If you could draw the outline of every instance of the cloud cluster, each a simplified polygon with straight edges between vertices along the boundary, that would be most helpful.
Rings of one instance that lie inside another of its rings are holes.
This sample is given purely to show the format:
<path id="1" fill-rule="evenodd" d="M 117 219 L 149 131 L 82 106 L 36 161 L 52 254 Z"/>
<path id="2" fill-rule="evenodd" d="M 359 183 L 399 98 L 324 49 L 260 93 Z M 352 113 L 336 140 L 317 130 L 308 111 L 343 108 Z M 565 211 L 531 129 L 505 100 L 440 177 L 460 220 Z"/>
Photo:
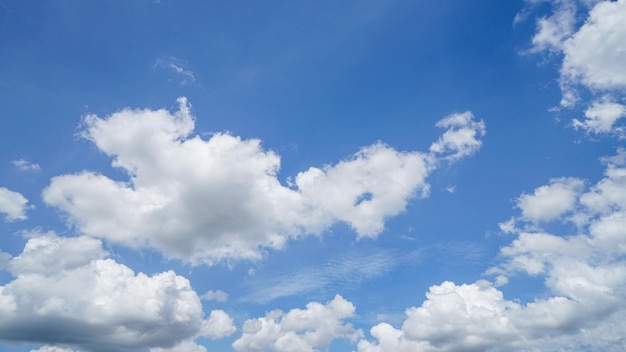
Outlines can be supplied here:
<path id="1" fill-rule="evenodd" d="M 517 237 L 511 244 L 501 249 L 502 264 L 488 270 L 488 274 L 498 275 L 495 282 L 505 284 L 508 277 L 521 273 L 545 279 L 546 295 L 529 302 L 506 300 L 503 294 L 488 281 L 480 280 L 472 284 L 457 285 L 449 281 L 431 287 L 422 306 L 407 309 L 404 324 L 398 329 L 384 322 L 374 326 L 370 332 L 375 341 L 359 341 L 359 351 L 431 351 L 592 350 L 617 351 L 626 348 L 626 340 L 621 333 L 626 327 L 626 227 L 626 154 L 622 151 L 618 157 L 608 159 L 605 178 L 585 190 L 583 181 L 571 178 L 553 179 L 548 185 L 537 188 L 532 194 L 522 195 L 517 203 L 523 214 L 519 218 L 511 220 L 510 229 L 518 232 Z M 582 232 L 576 235 L 557 235 L 541 230 L 538 223 L 548 223 L 552 221 L 573 222 Z"/>
<path id="2" fill-rule="evenodd" d="M 186 99 L 180 98 L 178 112 L 124 109 L 105 118 L 90 115 L 85 118 L 82 136 L 88 140 L 113 159 L 113 165 L 125 171 L 130 179 L 121 182 L 91 171 L 54 177 L 43 193 L 44 202 L 68 213 L 70 223 L 83 234 L 136 248 L 148 246 L 158 249 L 166 256 L 196 263 L 209 263 L 234 258 L 256 259 L 261 257 L 264 248 L 280 249 L 288 239 L 307 234 L 320 234 L 336 222 L 348 223 L 360 237 L 376 237 L 384 228 L 385 220 L 403 211 L 411 197 L 427 194 L 426 176 L 442 161 L 453 161 L 472 154 L 480 148 L 486 125 L 468 112 L 448 116 L 437 125 L 448 129 L 427 153 L 397 151 L 381 142 L 366 146 L 352 156 L 335 164 L 300 172 L 287 186 L 277 179 L 281 159 L 274 152 L 263 150 L 260 140 L 245 140 L 227 133 L 216 133 L 207 140 L 191 135 L 195 124 Z"/>
<path id="3" fill-rule="evenodd" d="M 187 279 L 170 271 L 148 276 L 142 273 L 135 274 L 131 269 L 107 257 L 100 240 L 82 236 L 69 238 L 59 237 L 52 233 L 31 233 L 22 253 L 8 260 L 7 270 L 14 276 L 13 280 L 0 287 L 0 339 L 7 341 L 48 343 L 39 351 L 65 351 L 62 346 L 71 346 L 87 351 L 143 351 L 156 347 L 170 348 L 177 343 L 188 343 L 197 336 L 220 338 L 231 334 L 235 330 L 230 317 L 221 311 L 214 311 L 207 320 L 203 320 L 203 312 L 200 300 Z"/>
<path id="4" fill-rule="evenodd" d="M 21 194 L 17 192 L 12 191 L 4 187 L 0 187 L 0 212 L 6 215 L 4 220 L 10 222 L 18 220 L 24 220 L 27 218 L 26 214 L 26 210 L 30 207 L 26 204 L 28 204 L 28 200 Z"/>
<path id="5" fill-rule="evenodd" d="M 362 336 L 362 330 L 355 330 L 351 324 L 342 321 L 354 315 L 355 308 L 352 303 L 337 295 L 334 299 L 324 304 L 316 302 L 310 302 L 305 309 L 293 309 L 286 313 L 278 310 L 267 313 L 265 317 L 247 320 L 242 327 L 243 335 L 232 344 L 235 351 L 265 351 L 270 350 L 280 352 L 297 351 L 301 352 L 308 351 L 312 352 L 330 346 L 332 340 L 339 338 L 347 338 L 354 341 Z"/>
<path id="6" fill-rule="evenodd" d="M 562 54 L 563 58 L 560 71 L 560 84 L 563 95 L 561 102 L 561 107 L 572 108 L 578 103 L 581 87 L 593 97 L 585 110 L 583 119 L 573 119 L 573 126 L 591 134 L 613 134 L 624 137 L 624 128 L 618 121 L 626 116 L 626 108 L 624 104 L 626 88 L 626 71 L 622 68 L 626 58 L 626 0 L 608 1 L 550 0 L 554 10 L 551 15 L 538 20 L 536 33 L 533 39 L 533 49 L 537 51 L 548 50 L 552 52 Z M 584 18 L 584 22 L 579 25 L 579 17 Z"/>

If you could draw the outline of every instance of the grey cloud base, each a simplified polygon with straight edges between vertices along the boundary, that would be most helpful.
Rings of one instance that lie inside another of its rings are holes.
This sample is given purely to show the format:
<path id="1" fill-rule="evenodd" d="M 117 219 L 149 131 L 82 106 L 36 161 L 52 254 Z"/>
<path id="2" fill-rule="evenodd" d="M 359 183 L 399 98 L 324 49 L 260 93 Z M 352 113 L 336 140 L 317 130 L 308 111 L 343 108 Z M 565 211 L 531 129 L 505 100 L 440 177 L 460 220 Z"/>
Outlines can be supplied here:
<path id="1" fill-rule="evenodd" d="M 131 269 L 110 259 L 105 258 L 106 254 L 99 240 L 86 237 L 64 238 L 51 233 L 41 234 L 32 234 L 21 254 L 8 260 L 8 271 L 16 278 L 0 288 L 0 339 L 7 341 L 69 345 L 88 351 L 145 351 L 157 347 L 169 348 L 183 341 L 202 336 L 217 338 L 231 334 L 234 330 L 231 320 L 220 311 L 215 311 L 205 320 L 200 300 L 187 279 L 170 271 L 148 276 L 142 273 L 135 274 Z M 223 323 L 215 325 L 216 319 Z"/>

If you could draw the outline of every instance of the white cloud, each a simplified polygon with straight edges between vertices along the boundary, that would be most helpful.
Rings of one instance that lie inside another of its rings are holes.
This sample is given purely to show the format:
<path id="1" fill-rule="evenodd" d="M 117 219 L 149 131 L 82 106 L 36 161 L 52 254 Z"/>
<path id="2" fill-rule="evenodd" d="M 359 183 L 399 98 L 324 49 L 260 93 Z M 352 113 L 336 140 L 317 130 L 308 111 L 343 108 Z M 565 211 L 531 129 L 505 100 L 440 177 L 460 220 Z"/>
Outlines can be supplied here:
<path id="1" fill-rule="evenodd" d="M 582 121 L 575 119 L 573 121 L 573 126 L 584 130 L 588 133 L 600 134 L 601 133 L 621 133 L 624 129 L 620 127 L 615 127 L 615 123 L 621 118 L 626 116 L 626 106 L 622 104 L 614 102 L 608 98 L 593 102 L 590 107 L 586 109 L 585 114 L 586 119 Z"/>
<path id="2" fill-rule="evenodd" d="M 27 206 L 28 200 L 21 194 L 17 192 L 12 191 L 4 187 L 0 187 L 0 213 L 5 213 L 5 221 L 11 222 L 17 220 L 23 220 L 27 219 L 25 212 L 31 207 Z"/>
<path id="3" fill-rule="evenodd" d="M 537 31 L 532 39 L 533 46 L 535 51 L 548 50 L 561 50 L 564 41 L 574 33 L 576 21 L 576 14 L 577 10 L 575 1 L 569 0 L 557 0 L 553 2 L 554 12 L 549 16 L 538 19 L 537 24 Z"/>
<path id="4" fill-rule="evenodd" d="M 75 352 L 75 350 L 68 348 L 59 347 L 57 346 L 46 345 L 36 350 L 32 350 L 29 352 Z"/>
<path id="5" fill-rule="evenodd" d="M 567 40 L 563 49 L 565 56 L 562 69 L 562 75 L 568 80 L 579 82 L 588 87 L 601 90 L 626 88 L 626 71 L 622 65 L 626 60 L 626 1 L 622 0 L 615 1 L 600 1 L 591 10 L 583 26 Z"/>
<path id="6" fill-rule="evenodd" d="M 523 218 L 534 222 L 543 221 L 548 221 L 559 217 L 566 212 L 573 209 L 576 204 L 577 196 L 581 191 L 584 184 L 582 180 L 571 178 L 560 178 L 551 180 L 549 185 L 540 187 L 534 190 L 534 194 L 524 194 L 519 197 L 517 201 L 517 206 L 521 209 Z"/>
<path id="7" fill-rule="evenodd" d="M 218 339 L 229 336 L 236 331 L 232 318 L 228 314 L 221 310 L 213 310 L 210 314 L 209 318 L 203 322 L 199 336 L 209 337 L 213 339 Z"/>
<path id="8" fill-rule="evenodd" d="M 156 68 L 161 68 L 167 70 L 171 72 L 176 76 L 178 80 L 181 85 L 186 85 L 195 82 L 195 76 L 192 70 L 189 69 L 187 65 L 184 61 L 174 57 L 171 57 L 167 59 L 158 59 L 154 66 Z"/>
<path id="9" fill-rule="evenodd" d="M 623 68 L 623 62 L 626 62 L 626 0 L 608 1 L 591 0 L 587 1 L 565 0 L 551 0 L 553 11 L 550 16 L 538 19 L 536 33 L 533 38 L 533 51 L 547 50 L 564 55 L 560 71 L 560 84 L 562 92 L 561 106 L 572 109 L 579 99 L 579 88 L 584 89 L 591 93 L 593 104 L 586 112 L 587 120 L 583 122 L 574 120 L 574 125 L 594 133 L 605 133 L 611 131 L 612 122 L 622 116 L 613 111 L 617 106 L 604 106 L 603 112 L 598 105 L 599 97 L 609 93 L 621 97 L 626 89 L 626 72 Z M 578 20 L 584 18 L 583 24 Z"/>
<path id="10" fill-rule="evenodd" d="M 205 300 L 214 300 L 218 302 L 226 302 L 228 299 L 228 295 L 226 292 L 219 290 L 210 290 L 200 297 Z"/>
<path id="11" fill-rule="evenodd" d="M 473 154 L 479 150 L 482 145 L 481 138 L 486 134 L 486 127 L 483 120 L 476 121 L 472 113 L 468 111 L 461 113 L 451 114 L 435 124 L 439 127 L 447 129 L 445 133 L 435 142 L 430 147 L 430 151 L 439 157 L 447 160 L 454 161 Z"/>
<path id="12" fill-rule="evenodd" d="M 123 169 L 130 176 L 127 182 L 115 181 L 103 175 L 85 171 L 77 174 L 56 176 L 43 193 L 44 202 L 59 208 L 68 214 L 70 223 L 84 234 L 137 248 L 147 246 L 155 247 L 170 258 L 178 258 L 195 263 L 214 263 L 220 260 L 236 258 L 258 259 L 264 248 L 281 249 L 288 239 L 307 234 L 320 234 L 338 221 L 348 223 L 360 237 L 374 237 L 383 231 L 385 220 L 402 212 L 411 198 L 427 192 L 426 178 L 440 160 L 455 161 L 478 150 L 485 127 L 483 121 L 476 121 L 469 112 L 448 116 L 437 125 L 448 129 L 431 148 L 431 154 L 398 151 L 380 142 L 363 148 L 353 156 L 337 163 L 320 168 L 312 167 L 298 174 L 291 187 L 283 186 L 277 178 L 280 162 L 279 155 L 262 149 L 260 140 L 246 140 L 224 133 L 215 133 L 208 141 L 192 135 L 194 123 L 186 98 L 179 98 L 179 111 L 174 113 L 164 110 L 122 110 L 104 119 L 91 115 L 85 118 L 83 136 L 113 159 L 113 166 Z"/>
<path id="13" fill-rule="evenodd" d="M 235 351 L 265 351 L 269 350 L 282 352 L 293 351 L 314 351 L 320 348 L 327 348 L 334 339 L 345 338 L 354 341 L 362 336 L 362 331 L 354 329 L 351 324 L 344 324 L 343 320 L 354 315 L 355 308 L 352 303 L 337 295 L 334 299 L 324 304 L 313 302 L 308 303 L 305 309 L 292 309 L 286 314 L 278 310 L 267 313 L 265 317 L 247 320 L 243 326 L 243 335 L 232 344 Z"/>
<path id="14" fill-rule="evenodd" d="M 498 223 L 498 225 L 500 229 L 504 234 L 509 234 L 514 233 L 518 230 L 515 227 L 515 219 L 516 218 L 512 217 L 510 219 L 504 222 Z"/>
<path id="15" fill-rule="evenodd" d="M 357 233 L 359 237 L 375 237 L 383 230 L 385 219 L 401 212 L 405 209 L 408 200 L 418 192 L 426 190 L 426 177 L 429 171 L 426 156 L 416 152 L 411 153 L 399 152 L 381 143 L 376 144 L 363 148 L 351 158 L 340 162 L 335 165 L 328 165 L 321 169 L 313 167 L 297 175 L 295 182 L 307 206 L 311 210 L 304 226 L 315 232 L 320 232 L 338 220 L 348 223 Z"/>
<path id="16" fill-rule="evenodd" d="M 61 238 L 50 232 L 29 238 L 22 253 L 10 260 L 6 268 L 15 278 L 0 288 L 0 338 L 6 341 L 49 343 L 40 351 L 65 351 L 52 345 L 58 344 L 86 351 L 135 351 L 159 347 L 168 348 L 203 334 L 211 337 L 222 336 L 233 329 L 232 324 L 228 327 L 228 316 L 223 312 L 212 313 L 207 321 L 203 320 L 203 313 L 199 298 L 187 279 L 170 271 L 148 276 L 142 273 L 135 274 L 130 268 L 107 258 L 99 240 L 85 237 Z"/>
<path id="17" fill-rule="evenodd" d="M 207 352 L 207 349 L 203 346 L 199 345 L 195 342 L 191 340 L 186 340 L 170 348 L 160 348 L 162 347 L 155 348 L 151 348 L 149 352 Z"/>
<path id="18" fill-rule="evenodd" d="M 512 232 L 519 232 L 517 238 L 509 245 L 501 249 L 502 263 L 488 270 L 487 275 L 495 274 L 495 285 L 502 286 L 518 273 L 544 278 L 546 291 L 540 297 L 528 302 L 504 299 L 504 294 L 487 281 L 481 280 L 471 284 L 458 285 L 448 282 L 431 287 L 422 306 L 407 309 L 405 321 L 399 329 L 385 323 L 376 324 L 370 331 L 373 341 L 363 340 L 358 343 L 359 351 L 504 351 L 623 350 L 626 345 L 624 339 L 626 308 L 626 205 L 626 170 L 620 162 L 622 158 L 613 158 L 609 161 L 605 178 L 584 192 L 582 180 L 564 178 L 552 180 L 549 185 L 538 188 L 533 195 L 528 195 L 521 210 L 527 213 L 518 220 L 521 224 L 530 221 L 535 229 L 538 225 L 534 221 L 565 220 L 572 218 L 566 211 L 574 212 L 575 218 L 584 220 L 578 223 L 581 233 L 577 235 L 561 236 L 539 231 L 520 231 L 512 220 L 503 225 Z"/>
<path id="19" fill-rule="evenodd" d="M 41 170 L 41 169 L 40 165 L 36 163 L 32 163 L 26 160 L 22 159 L 17 159 L 19 160 L 14 160 L 10 163 L 19 169 L 19 170 L 24 171 L 37 172 Z"/>

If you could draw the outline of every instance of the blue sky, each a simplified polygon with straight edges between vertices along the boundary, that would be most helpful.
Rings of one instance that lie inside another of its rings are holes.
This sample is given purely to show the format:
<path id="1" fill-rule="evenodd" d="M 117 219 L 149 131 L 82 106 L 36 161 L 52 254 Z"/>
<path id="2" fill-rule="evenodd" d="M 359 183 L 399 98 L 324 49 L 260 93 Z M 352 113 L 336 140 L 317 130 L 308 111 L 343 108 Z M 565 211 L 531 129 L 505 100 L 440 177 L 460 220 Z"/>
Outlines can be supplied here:
<path id="1" fill-rule="evenodd" d="M 0 144 L 0 350 L 42 352 L 109 351 L 556 351 L 561 350 L 616 351 L 626 349 L 626 261 L 626 152 L 623 148 L 626 100 L 626 1 L 564 0 L 389 2 L 368 1 L 178 2 L 163 0 L 127 2 L 0 2 L 0 104 L 3 108 Z"/>

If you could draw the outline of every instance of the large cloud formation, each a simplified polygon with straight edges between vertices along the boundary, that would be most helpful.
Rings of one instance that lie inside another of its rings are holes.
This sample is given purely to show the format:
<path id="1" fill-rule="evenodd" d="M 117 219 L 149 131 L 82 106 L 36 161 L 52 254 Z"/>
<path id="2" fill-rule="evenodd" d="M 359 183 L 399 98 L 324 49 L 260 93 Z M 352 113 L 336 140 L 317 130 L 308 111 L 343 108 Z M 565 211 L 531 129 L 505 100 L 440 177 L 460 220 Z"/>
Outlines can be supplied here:
<path id="1" fill-rule="evenodd" d="M 626 276 L 626 152 L 620 151 L 617 157 L 606 159 L 607 165 L 605 177 L 585 190 L 583 180 L 571 178 L 553 179 L 549 185 L 539 187 L 531 194 L 523 194 L 517 202 L 523 214 L 512 220 L 508 230 L 517 233 L 517 238 L 509 245 L 501 249 L 502 264 L 488 270 L 488 274 L 499 275 L 497 282 L 506 282 L 505 277 L 523 274 L 545 279 L 546 295 L 525 303 L 513 300 L 506 300 L 502 292 L 485 280 L 459 285 L 449 282 L 433 286 L 426 295 L 427 299 L 421 306 L 407 309 L 404 324 L 398 329 L 386 323 L 377 324 L 370 331 L 375 341 L 361 340 L 358 346 L 360 351 L 528 351 L 534 350 L 551 351 L 571 350 L 622 351 L 626 346 Z M 575 224 L 581 233 L 572 235 L 549 234 L 539 226 L 557 221 Z"/>
<path id="2" fill-rule="evenodd" d="M 83 236 L 67 238 L 57 236 L 53 233 L 31 233 L 22 253 L 12 258 L 5 265 L 15 279 L 0 287 L 0 339 L 6 341 L 48 343 L 42 351 L 64 351 L 63 345 L 74 347 L 87 351 L 147 351 L 151 348 L 162 347 L 164 352 L 181 343 L 193 344 L 192 340 L 198 336 L 218 338 L 232 334 L 234 330 L 231 319 L 222 311 L 214 311 L 205 321 L 199 298 L 187 279 L 169 271 L 150 276 L 141 273 L 135 274 L 131 269 L 107 257 L 100 240 Z"/>
<path id="3" fill-rule="evenodd" d="M 185 98 L 179 98 L 179 111 L 124 109 L 105 118 L 90 115 L 85 118 L 82 136 L 113 159 L 113 166 L 124 170 L 130 178 L 126 181 L 116 181 L 104 175 L 88 171 L 55 177 L 42 194 L 45 202 L 67 212 L 70 222 L 83 234 L 134 247 L 150 246 L 158 249 L 166 256 L 196 263 L 214 263 L 220 260 L 235 258 L 255 259 L 261 257 L 263 248 L 281 248 L 288 239 L 305 234 L 319 234 L 338 221 L 348 223 L 360 237 L 375 237 L 383 230 L 385 220 L 403 211 L 412 196 L 427 194 L 426 176 L 442 162 L 454 161 L 472 154 L 480 148 L 486 125 L 468 113 L 452 114 L 439 123 L 446 131 L 427 153 L 398 151 L 380 142 L 363 148 L 350 158 L 321 168 L 312 167 L 298 174 L 288 186 L 282 185 L 277 176 L 281 159 L 274 152 L 263 150 L 260 140 L 245 140 L 226 133 L 216 133 L 207 140 L 193 135 L 194 119 Z"/>
<path id="4" fill-rule="evenodd" d="M 560 84 L 563 94 L 561 106 L 569 108 L 574 107 L 579 100 L 581 88 L 591 95 L 591 99 L 584 111 L 584 119 L 573 119 L 573 126 L 591 134 L 604 134 L 608 133 L 624 137 L 624 126 L 618 122 L 626 115 L 625 95 L 626 89 L 626 72 L 623 64 L 626 60 L 626 0 L 609 1 L 593 0 L 549 0 L 553 8 L 551 15 L 539 19 L 537 23 L 537 31 L 533 39 L 533 50 L 538 51 L 547 50 L 561 54 L 563 58 L 560 71 Z M 577 25 L 581 17 L 585 19 L 582 25 Z M 531 4 L 539 1 L 528 0 Z"/>

